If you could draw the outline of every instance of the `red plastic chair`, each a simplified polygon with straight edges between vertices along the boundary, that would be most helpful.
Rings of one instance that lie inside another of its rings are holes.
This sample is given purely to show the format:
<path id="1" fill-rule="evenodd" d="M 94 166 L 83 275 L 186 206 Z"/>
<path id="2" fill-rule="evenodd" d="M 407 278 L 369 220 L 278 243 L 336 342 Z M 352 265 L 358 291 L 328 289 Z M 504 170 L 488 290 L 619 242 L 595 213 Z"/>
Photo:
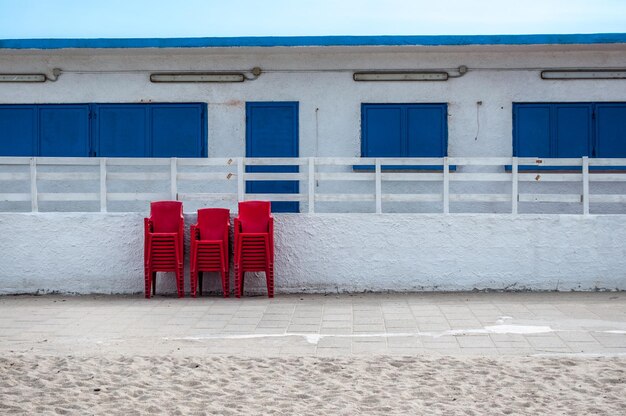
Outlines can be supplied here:
<path id="1" fill-rule="evenodd" d="M 184 224 L 182 202 L 176 201 L 159 201 L 151 203 L 150 217 L 144 219 L 145 229 L 144 251 L 145 273 L 145 297 L 150 298 L 151 286 L 153 295 L 156 293 L 156 272 L 176 272 L 178 298 L 184 297 L 184 279 L 183 270 L 184 248 L 183 242 L 184 230 Z"/>
<path id="2" fill-rule="evenodd" d="M 198 283 L 198 274 L 200 275 L 199 288 L 202 296 L 202 272 L 217 272 L 221 273 L 223 293 L 224 297 L 229 297 L 229 244 L 230 210 L 220 208 L 207 208 L 198 210 L 198 223 L 191 226 L 190 238 L 191 242 L 191 262 L 190 267 L 191 295 L 196 298 Z"/>
<path id="3" fill-rule="evenodd" d="M 273 220 L 270 202 L 266 201 L 248 201 L 239 203 L 238 217 L 234 219 L 235 253 L 235 294 L 238 299 L 243 294 L 244 278 L 245 272 L 265 271 L 269 299 L 274 296 L 274 257 Z"/>

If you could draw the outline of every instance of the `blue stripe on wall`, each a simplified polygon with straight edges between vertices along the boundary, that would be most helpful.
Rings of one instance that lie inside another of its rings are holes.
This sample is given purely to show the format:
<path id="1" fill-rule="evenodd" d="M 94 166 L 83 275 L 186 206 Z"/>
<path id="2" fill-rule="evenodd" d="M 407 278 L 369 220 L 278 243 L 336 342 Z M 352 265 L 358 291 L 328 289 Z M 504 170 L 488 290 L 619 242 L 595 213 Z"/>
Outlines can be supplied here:
<path id="1" fill-rule="evenodd" d="M 457 46 L 480 45 L 516 45 L 569 44 L 603 44 L 626 43 L 626 33 L 600 33 L 598 34 L 547 34 L 525 35 L 449 35 L 427 36 L 309 36 L 287 37 L 215 37 L 193 38 L 112 38 L 90 39 L 10 39 L 0 40 L 0 49 L 53 49 L 76 48 L 169 48 L 254 47 L 267 47 L 332 46 Z"/>

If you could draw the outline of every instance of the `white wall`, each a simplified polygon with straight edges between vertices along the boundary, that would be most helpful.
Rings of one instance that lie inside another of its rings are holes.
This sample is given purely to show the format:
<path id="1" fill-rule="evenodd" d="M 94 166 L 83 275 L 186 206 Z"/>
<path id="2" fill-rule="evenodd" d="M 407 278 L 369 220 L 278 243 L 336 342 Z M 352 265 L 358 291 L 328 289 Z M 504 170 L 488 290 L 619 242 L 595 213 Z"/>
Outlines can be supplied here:
<path id="1" fill-rule="evenodd" d="M 175 50 L 169 49 L 115 50 L 0 51 L 0 66 L 3 72 L 42 72 L 57 67 L 65 71 L 57 81 L 40 84 L 5 84 L 0 86 L 0 103 L 77 103 L 100 102 L 185 102 L 196 101 L 208 103 L 208 157 L 241 156 L 245 151 L 245 101 L 300 101 L 300 156 L 357 156 L 360 152 L 360 103 L 410 103 L 447 102 L 449 106 L 449 156 L 510 156 L 512 152 L 511 136 L 512 101 L 625 101 L 626 83 L 622 81 L 545 81 L 540 79 L 539 69 L 559 67 L 626 67 L 626 45 L 469 47 L 354 47 L 332 48 L 230 48 Z M 265 71 L 257 80 L 230 84 L 153 84 L 149 82 L 149 71 L 180 70 L 248 70 L 257 65 Z M 354 69 L 450 69 L 466 64 L 471 70 L 464 76 L 444 82 L 381 83 L 355 82 L 351 78 Z M 477 136 L 477 101 L 482 101 L 479 111 L 480 129 Z"/>
<path id="2" fill-rule="evenodd" d="M 0 50 L 0 66 L 3 72 L 42 72 L 57 67 L 65 71 L 57 81 L 40 84 L 0 84 L 0 103 L 173 102 L 208 102 L 208 157 L 241 156 L 245 155 L 245 101 L 298 101 L 300 105 L 300 156 L 358 156 L 360 152 L 360 103 L 414 103 L 447 102 L 449 112 L 449 156 L 510 156 L 512 152 L 512 102 L 537 101 L 626 101 L 626 82 L 619 80 L 565 81 L 545 81 L 540 79 L 539 69 L 562 67 L 626 67 L 626 45 L 602 45 L 484 46 L 452 47 L 326 47 L 262 48 L 132 49 L 128 50 Z M 265 71 L 257 80 L 228 84 L 154 84 L 149 82 L 150 71 L 183 70 L 250 70 L 256 65 Z M 353 70 L 393 69 L 446 69 L 452 73 L 460 65 L 468 65 L 469 71 L 465 76 L 444 82 L 377 83 L 353 82 Z M 451 208 L 453 212 L 508 212 L 508 204 L 483 203 L 470 206 L 456 205 Z M 370 185 L 362 183 L 322 184 L 321 192 L 346 192 L 346 185 L 353 192 L 371 192 Z M 372 204 L 347 203 L 342 206 L 320 203 L 315 211 L 372 211 Z M 520 212 L 579 213 L 579 206 L 545 206 L 540 210 L 520 204 Z M 409 207 L 386 205 L 386 211 L 441 212 L 440 207 L 423 204 Z M 466 183 L 464 192 L 485 193 L 490 191 Z M 389 185 L 388 192 L 401 192 L 412 184 Z M 491 183 L 491 191 L 507 192 L 502 183 Z M 550 192 L 569 192 L 567 185 L 556 184 Z M 625 213 L 624 208 L 613 206 L 602 213 Z M 4 210 L 21 210 L 14 204 Z M 612 188 L 603 193 L 623 192 Z"/>
<path id="3" fill-rule="evenodd" d="M 399 214 L 299 214 L 276 215 L 276 293 L 304 292 L 387 291 L 500 289 L 566 290 L 626 289 L 626 216 L 447 215 Z M 101 214 L 97 213 L 1 213 L 0 219 L 0 293 L 7 294 L 57 291 L 63 293 L 141 293 L 143 289 L 143 221 L 140 213 Z M 158 278 L 157 292 L 175 293 L 172 274 Z M 247 277 L 246 282 L 248 291 L 265 293 L 264 279 Z M 217 276 L 209 274 L 214 281 L 204 288 L 218 289 Z M 196 220 L 194 215 L 185 217 L 187 227 Z M 187 288 L 189 284 L 187 270 L 185 276 Z"/>

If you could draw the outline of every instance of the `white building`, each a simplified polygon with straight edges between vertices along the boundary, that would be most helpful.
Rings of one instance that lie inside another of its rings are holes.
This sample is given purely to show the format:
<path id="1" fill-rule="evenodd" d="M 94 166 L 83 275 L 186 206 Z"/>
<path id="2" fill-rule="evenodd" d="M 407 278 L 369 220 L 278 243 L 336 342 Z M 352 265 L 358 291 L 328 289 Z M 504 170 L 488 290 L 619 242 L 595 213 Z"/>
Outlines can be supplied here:
<path id="1" fill-rule="evenodd" d="M 626 34 L 599 34 L 591 35 L 430 36 L 157 39 L 0 40 L 0 157 L 0 207 L 1 293 L 59 290 L 63 292 L 137 292 L 142 290 L 142 222 L 148 200 L 173 197 L 184 201 L 189 223 L 199 206 L 228 206 L 235 211 L 236 201 L 283 191 L 275 211 L 296 211 L 299 215 L 277 215 L 277 291 L 523 289 L 625 289 L 625 210 L 624 161 L 606 159 L 626 158 Z M 249 167 L 264 161 L 249 158 L 290 157 L 288 168 Z M 277 168 L 291 181 L 244 184 L 244 179 L 260 179 Z M 430 158 L 401 161 L 336 159 L 337 158 Z M 194 160 L 208 157 L 216 167 Z"/>

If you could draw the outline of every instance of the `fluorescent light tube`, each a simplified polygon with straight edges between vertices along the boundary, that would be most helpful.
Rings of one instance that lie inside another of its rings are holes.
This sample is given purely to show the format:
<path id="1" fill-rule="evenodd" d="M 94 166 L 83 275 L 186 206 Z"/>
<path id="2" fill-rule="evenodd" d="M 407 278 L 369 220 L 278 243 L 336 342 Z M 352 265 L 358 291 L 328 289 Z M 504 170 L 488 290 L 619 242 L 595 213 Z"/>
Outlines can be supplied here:
<path id="1" fill-rule="evenodd" d="M 444 81 L 448 80 L 448 72 L 424 72 L 417 71 L 413 72 L 355 72 L 352 78 L 356 81 Z"/>
<path id="2" fill-rule="evenodd" d="M 46 82 L 46 74 L 0 74 L 0 82 Z"/>
<path id="3" fill-rule="evenodd" d="M 541 78 L 551 80 L 580 80 L 603 79 L 626 79 L 626 70 L 584 70 L 547 70 L 541 71 Z"/>
<path id="4" fill-rule="evenodd" d="M 187 82 L 191 83 L 198 82 L 200 83 L 205 82 L 243 82 L 245 78 L 243 73 L 199 73 L 154 73 L 150 75 L 150 81 L 156 83 L 164 82 L 167 83 L 183 83 Z"/>

